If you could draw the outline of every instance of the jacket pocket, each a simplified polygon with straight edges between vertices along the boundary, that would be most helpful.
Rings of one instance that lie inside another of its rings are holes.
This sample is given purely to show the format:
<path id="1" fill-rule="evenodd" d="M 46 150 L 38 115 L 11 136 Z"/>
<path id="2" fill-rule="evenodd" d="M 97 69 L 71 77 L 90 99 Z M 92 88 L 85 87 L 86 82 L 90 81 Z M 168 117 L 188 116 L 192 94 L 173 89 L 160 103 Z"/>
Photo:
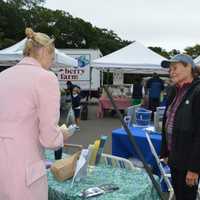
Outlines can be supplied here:
<path id="1" fill-rule="evenodd" d="M 26 185 L 29 186 L 36 181 L 42 177 L 46 175 L 46 171 L 45 167 L 44 162 L 45 161 L 41 160 L 39 161 L 38 161 L 28 165 L 26 168 Z"/>

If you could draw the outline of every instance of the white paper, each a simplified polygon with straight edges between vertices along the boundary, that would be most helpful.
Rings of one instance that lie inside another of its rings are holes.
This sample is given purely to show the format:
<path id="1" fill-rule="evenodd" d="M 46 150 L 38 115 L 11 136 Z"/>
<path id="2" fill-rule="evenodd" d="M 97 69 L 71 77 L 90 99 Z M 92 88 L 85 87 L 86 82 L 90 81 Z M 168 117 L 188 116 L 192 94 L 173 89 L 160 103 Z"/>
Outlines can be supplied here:
<path id="1" fill-rule="evenodd" d="M 91 154 L 91 152 L 87 149 L 83 149 L 81 152 L 79 159 L 77 162 L 75 171 L 72 181 L 71 188 L 73 185 L 75 180 L 77 182 L 79 181 L 83 178 L 87 176 L 87 172 L 88 162 L 90 158 Z"/>

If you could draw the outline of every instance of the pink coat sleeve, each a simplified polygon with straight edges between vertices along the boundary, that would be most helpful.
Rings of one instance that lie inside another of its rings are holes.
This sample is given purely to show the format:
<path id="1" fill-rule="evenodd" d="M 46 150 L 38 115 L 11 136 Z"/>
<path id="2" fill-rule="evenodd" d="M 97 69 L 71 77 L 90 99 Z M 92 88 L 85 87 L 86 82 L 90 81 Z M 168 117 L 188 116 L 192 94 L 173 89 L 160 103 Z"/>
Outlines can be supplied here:
<path id="1" fill-rule="evenodd" d="M 63 136 L 61 132 L 58 127 L 58 123 L 60 114 L 60 95 L 59 84 L 56 76 L 51 72 L 44 72 L 39 78 L 39 79 L 36 84 L 36 95 L 37 103 L 36 103 L 38 115 L 39 123 L 39 140 L 42 146 L 46 148 L 55 149 L 57 149 L 63 146 Z"/>

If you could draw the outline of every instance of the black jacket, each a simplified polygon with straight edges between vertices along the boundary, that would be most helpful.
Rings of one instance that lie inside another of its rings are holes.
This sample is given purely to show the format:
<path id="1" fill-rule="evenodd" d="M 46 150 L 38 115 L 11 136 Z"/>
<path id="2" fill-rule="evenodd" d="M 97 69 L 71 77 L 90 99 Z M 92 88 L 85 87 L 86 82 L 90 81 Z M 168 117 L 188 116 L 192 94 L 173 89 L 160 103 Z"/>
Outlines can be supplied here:
<path id="1" fill-rule="evenodd" d="M 162 138 L 161 153 L 161 157 L 169 157 L 169 165 L 176 168 L 180 170 L 188 170 L 200 173 L 200 79 L 195 79 L 189 87 L 180 104 L 177 109 L 176 113 L 175 113 L 173 129 L 172 134 L 172 141 L 171 152 L 168 152 L 167 147 L 167 138 L 164 128 L 163 131 Z M 169 106 L 175 96 L 176 95 L 172 92 L 168 100 Z M 163 127 L 165 127 L 165 121 L 166 117 L 164 117 L 164 122 Z"/>
<path id="2" fill-rule="evenodd" d="M 141 83 L 136 83 L 133 85 L 133 89 L 132 98 L 137 99 L 141 99 L 143 97 L 142 92 L 143 87 Z"/>
<path id="3" fill-rule="evenodd" d="M 75 96 L 74 98 L 72 94 L 72 106 L 73 109 L 78 107 L 82 104 L 80 103 L 81 101 L 81 97 L 79 93 L 76 97 Z"/>

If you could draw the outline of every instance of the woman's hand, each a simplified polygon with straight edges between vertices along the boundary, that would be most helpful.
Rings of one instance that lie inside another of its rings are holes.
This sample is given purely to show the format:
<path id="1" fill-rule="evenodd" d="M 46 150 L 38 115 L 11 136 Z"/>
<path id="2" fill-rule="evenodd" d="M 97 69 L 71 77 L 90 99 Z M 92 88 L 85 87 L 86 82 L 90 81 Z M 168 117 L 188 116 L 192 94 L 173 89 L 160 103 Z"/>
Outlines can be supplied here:
<path id="1" fill-rule="evenodd" d="M 63 135 L 63 140 L 66 141 L 68 140 L 71 135 L 68 130 L 66 126 L 64 125 L 60 126 L 59 128 Z"/>
<path id="2" fill-rule="evenodd" d="M 167 165 L 168 163 L 168 157 L 164 157 L 166 158 L 161 158 L 160 161 Z"/>
<path id="3" fill-rule="evenodd" d="M 199 174 L 194 172 L 188 171 L 186 175 L 186 184 L 191 187 L 197 185 L 198 183 Z"/>

